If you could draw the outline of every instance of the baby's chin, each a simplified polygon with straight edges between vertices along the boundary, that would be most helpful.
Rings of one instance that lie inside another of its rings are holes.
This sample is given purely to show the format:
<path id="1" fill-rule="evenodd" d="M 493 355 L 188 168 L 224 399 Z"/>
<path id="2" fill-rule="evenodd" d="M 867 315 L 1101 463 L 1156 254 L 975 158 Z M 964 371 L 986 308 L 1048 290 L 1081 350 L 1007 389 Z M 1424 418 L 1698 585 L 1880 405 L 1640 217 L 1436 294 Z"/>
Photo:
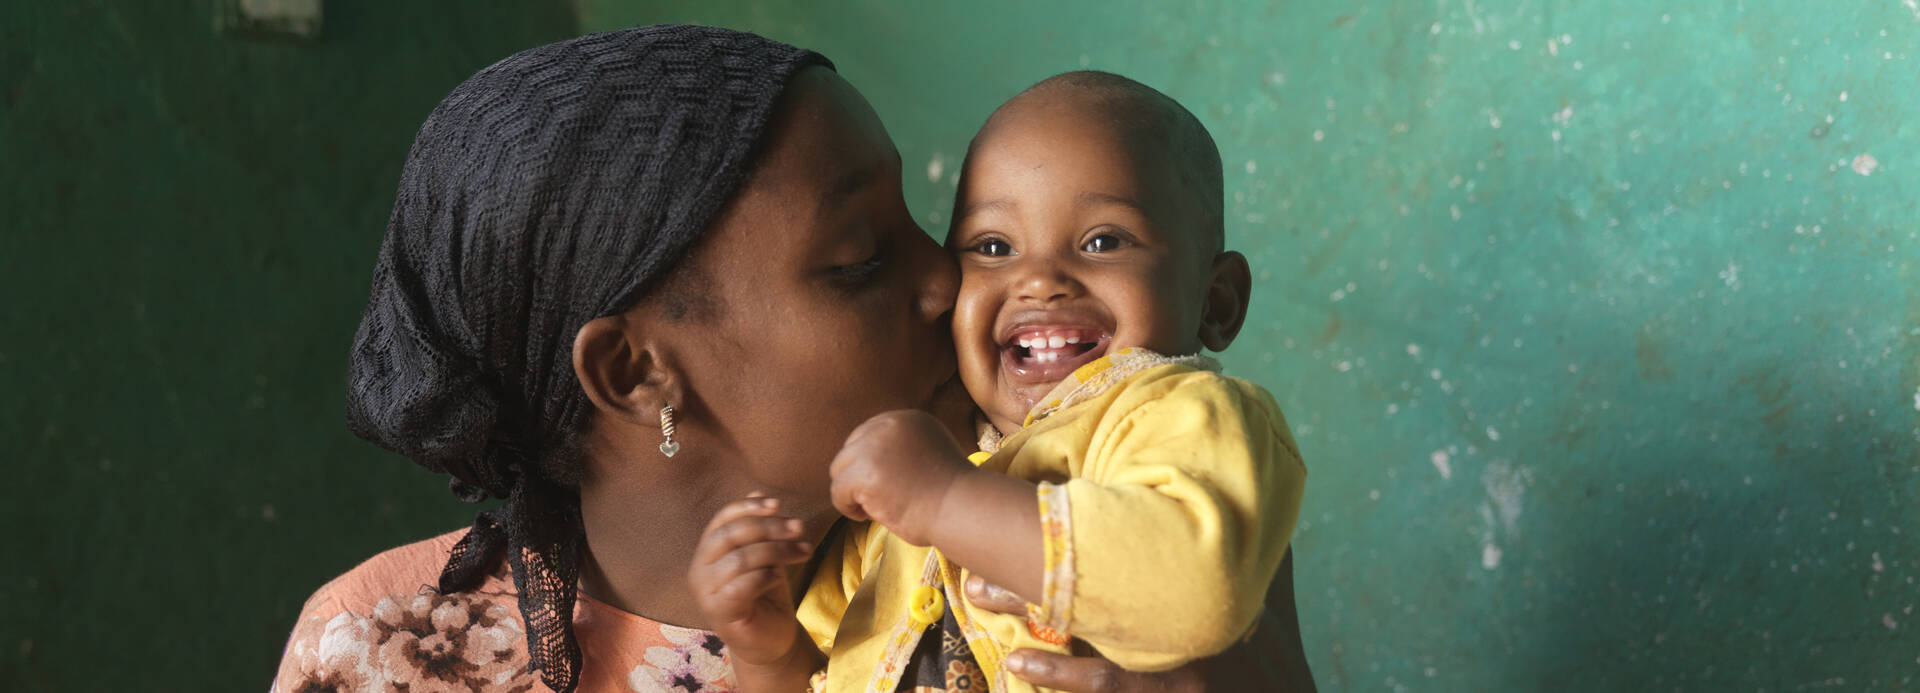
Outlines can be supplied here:
<path id="1" fill-rule="evenodd" d="M 983 405 L 982 409 L 990 421 L 1005 434 L 1011 434 L 1020 428 L 1028 415 L 1060 381 L 1042 383 L 1020 384 L 1002 381 L 1000 389 L 989 405 Z"/>

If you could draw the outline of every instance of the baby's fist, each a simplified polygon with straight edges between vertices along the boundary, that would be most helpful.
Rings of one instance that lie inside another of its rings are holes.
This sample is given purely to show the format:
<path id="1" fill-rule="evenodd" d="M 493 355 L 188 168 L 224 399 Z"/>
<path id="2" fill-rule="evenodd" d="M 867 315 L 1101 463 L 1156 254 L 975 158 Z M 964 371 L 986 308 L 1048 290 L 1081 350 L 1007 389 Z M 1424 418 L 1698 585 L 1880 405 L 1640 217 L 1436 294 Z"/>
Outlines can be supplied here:
<path id="1" fill-rule="evenodd" d="M 949 431 L 933 416 L 919 410 L 896 410 L 877 415 L 855 428 L 831 465 L 833 501 L 840 512 L 855 520 L 873 520 L 911 544 L 925 546 L 931 543 L 931 531 L 940 513 L 940 504 L 955 479 L 973 469 Z"/>

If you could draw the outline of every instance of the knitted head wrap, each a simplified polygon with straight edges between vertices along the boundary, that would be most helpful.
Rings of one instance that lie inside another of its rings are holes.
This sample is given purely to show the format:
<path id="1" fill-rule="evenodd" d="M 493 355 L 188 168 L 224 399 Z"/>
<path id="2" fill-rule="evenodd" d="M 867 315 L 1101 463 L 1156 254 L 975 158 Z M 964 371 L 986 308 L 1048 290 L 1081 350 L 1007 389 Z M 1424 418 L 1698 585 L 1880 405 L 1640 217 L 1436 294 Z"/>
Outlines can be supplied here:
<path id="1" fill-rule="evenodd" d="M 450 485 L 463 500 L 507 499 L 498 509 L 480 513 L 468 535 L 454 548 L 437 585 L 443 593 L 472 589 L 506 559 L 518 591 L 532 663 L 550 688 L 566 693 L 576 685 L 581 657 L 571 626 L 583 537 L 575 475 L 577 442 L 591 408 L 570 364 L 574 336 L 587 321 L 622 312 L 638 302 L 697 242 L 748 172 L 776 101 L 793 74 L 806 65 L 832 66 L 817 54 L 741 32 L 698 26 L 652 26 L 579 37 L 519 53 L 479 72 L 455 89 L 424 122 L 408 157 L 351 355 L 348 423 L 356 435 L 452 477 Z"/>

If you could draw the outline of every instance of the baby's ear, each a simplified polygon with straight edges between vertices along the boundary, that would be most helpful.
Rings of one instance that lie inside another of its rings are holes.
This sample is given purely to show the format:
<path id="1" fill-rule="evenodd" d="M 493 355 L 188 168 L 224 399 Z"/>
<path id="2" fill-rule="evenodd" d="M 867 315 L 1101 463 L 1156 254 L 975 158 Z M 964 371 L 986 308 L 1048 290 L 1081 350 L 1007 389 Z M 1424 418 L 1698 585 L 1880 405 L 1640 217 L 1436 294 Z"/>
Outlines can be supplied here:
<path id="1" fill-rule="evenodd" d="M 1222 352 L 1231 344 L 1243 326 L 1248 312 L 1251 286 L 1250 268 L 1245 257 L 1236 251 L 1225 251 L 1216 256 L 1212 264 L 1202 314 L 1199 337 L 1203 346 L 1211 351 Z"/>

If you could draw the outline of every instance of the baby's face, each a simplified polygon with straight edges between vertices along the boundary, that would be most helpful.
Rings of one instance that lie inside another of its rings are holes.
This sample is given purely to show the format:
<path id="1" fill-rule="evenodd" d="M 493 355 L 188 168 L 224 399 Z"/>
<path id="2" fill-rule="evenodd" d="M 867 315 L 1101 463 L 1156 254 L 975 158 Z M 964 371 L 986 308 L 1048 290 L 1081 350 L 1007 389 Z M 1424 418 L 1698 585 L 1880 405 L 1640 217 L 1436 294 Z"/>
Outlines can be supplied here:
<path id="1" fill-rule="evenodd" d="M 1032 406 L 1075 369 L 1117 348 L 1138 347 L 1169 354 L 1195 353 L 1202 346 L 1199 333 L 1212 258 L 1199 202 L 1180 185 L 1171 157 L 1159 143 L 1128 141 L 1096 115 L 1059 100 L 1036 99 L 1005 106 L 976 141 L 961 182 L 955 220 L 947 242 L 962 267 L 962 283 L 952 322 L 962 377 L 971 395 L 1001 432 L 1016 430 Z"/>

